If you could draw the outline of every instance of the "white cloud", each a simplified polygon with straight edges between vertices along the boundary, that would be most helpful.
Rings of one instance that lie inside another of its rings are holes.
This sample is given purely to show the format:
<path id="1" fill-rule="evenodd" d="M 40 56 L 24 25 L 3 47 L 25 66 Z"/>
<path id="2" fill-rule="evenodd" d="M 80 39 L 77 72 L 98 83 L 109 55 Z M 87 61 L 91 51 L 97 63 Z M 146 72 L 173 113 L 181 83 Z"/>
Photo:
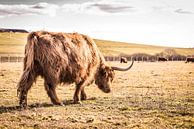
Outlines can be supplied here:
<path id="1" fill-rule="evenodd" d="M 56 14 L 57 9 L 61 9 L 64 12 L 68 12 L 81 14 L 102 15 L 127 15 L 146 14 L 154 12 L 158 13 L 163 12 L 169 13 L 184 14 L 194 14 L 194 8 L 191 8 L 193 4 L 193 3 L 190 4 L 189 2 L 181 4 L 180 0 L 176 3 L 174 2 L 175 0 L 170 1 L 168 0 L 159 1 L 157 0 L 151 0 L 144 2 L 141 0 L 95 0 L 86 2 L 78 3 L 68 3 L 61 5 L 52 4 L 44 2 L 35 4 L 34 5 L 20 4 L 16 4 L 10 5 L 0 4 L 0 17 L 3 17 L 17 15 L 36 15 L 44 15 L 55 16 Z M 189 5 L 189 8 L 185 8 L 188 7 Z"/>
<path id="2" fill-rule="evenodd" d="M 64 4 L 62 7 L 63 12 L 69 12 L 83 14 L 111 15 L 121 15 L 138 14 L 157 13 L 163 12 L 168 13 L 190 14 L 193 14 L 194 10 L 194 8 L 190 8 L 194 6 L 194 2 L 191 2 L 191 0 L 189 0 L 186 2 L 185 2 L 182 0 L 178 0 L 177 4 L 176 1 L 177 0 L 170 0 L 172 1 L 166 0 L 160 0 L 162 1 L 156 0 L 151 0 L 147 1 L 139 0 L 123 0 L 117 1 L 119 0 L 93 0 L 95 1 L 91 1 L 82 3 L 72 3 Z M 185 9 L 186 7 L 186 11 Z"/>
<path id="3" fill-rule="evenodd" d="M 177 13 L 184 14 L 194 14 L 194 12 L 181 9 L 178 9 L 174 11 Z"/>
<path id="4" fill-rule="evenodd" d="M 24 15 L 28 14 L 26 15 L 45 15 L 54 16 L 56 15 L 56 11 L 58 8 L 58 6 L 53 4 L 43 3 L 38 3 L 34 5 L 16 4 L 18 5 L 8 5 L 0 4 L 0 17 L 13 16 Z"/>
<path id="5" fill-rule="evenodd" d="M 62 7 L 63 11 L 66 12 L 82 13 L 87 14 L 94 14 L 101 15 L 114 14 L 118 14 L 120 15 L 128 13 L 134 13 L 138 11 L 137 8 L 136 8 L 125 2 L 122 2 L 114 0 L 109 1 L 103 0 L 99 0 L 101 1 L 95 1 L 82 3 L 76 4 L 75 3 L 71 4 L 64 4 Z"/>

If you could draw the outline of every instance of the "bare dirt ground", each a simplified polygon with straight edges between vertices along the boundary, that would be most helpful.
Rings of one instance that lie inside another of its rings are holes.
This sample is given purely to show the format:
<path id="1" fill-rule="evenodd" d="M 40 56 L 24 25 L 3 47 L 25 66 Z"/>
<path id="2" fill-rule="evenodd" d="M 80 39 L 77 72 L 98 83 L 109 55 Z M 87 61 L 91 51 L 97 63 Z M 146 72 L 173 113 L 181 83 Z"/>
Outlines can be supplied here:
<path id="1" fill-rule="evenodd" d="M 33 86 L 28 95 L 28 101 L 29 109 L 21 111 L 18 107 L 18 99 L 16 93 L 16 86 L 22 72 L 22 63 L 0 63 L 0 128 L 59 128 L 91 128 L 95 129 L 110 128 L 140 128 L 144 129 L 155 128 L 161 129 L 170 128 L 194 128 L 194 63 L 174 62 L 164 62 L 160 63 L 156 62 L 136 62 L 130 71 L 124 72 L 116 72 L 116 77 L 113 84 L 111 93 L 107 94 L 101 92 L 94 84 L 85 88 L 89 99 L 84 101 L 82 105 L 78 104 L 72 104 L 72 99 L 75 87 L 73 84 L 69 86 L 67 85 L 59 85 L 57 89 L 58 96 L 64 101 L 65 106 L 53 106 L 48 98 L 43 86 L 43 81 L 40 77 L 37 82 Z M 117 62 L 109 62 L 113 65 L 125 66 L 127 64 L 120 64 Z"/>

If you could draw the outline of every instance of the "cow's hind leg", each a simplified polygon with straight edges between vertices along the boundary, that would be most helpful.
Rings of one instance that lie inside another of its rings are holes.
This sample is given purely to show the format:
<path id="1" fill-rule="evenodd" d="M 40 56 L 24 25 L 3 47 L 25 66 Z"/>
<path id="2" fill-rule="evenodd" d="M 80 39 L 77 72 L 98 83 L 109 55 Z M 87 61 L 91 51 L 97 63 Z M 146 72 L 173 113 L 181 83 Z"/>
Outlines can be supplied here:
<path id="1" fill-rule="evenodd" d="M 58 98 L 56 92 L 56 84 L 49 83 L 45 82 L 45 84 L 44 82 L 45 88 L 49 97 L 50 97 L 52 103 L 56 105 L 63 105 L 63 104 Z"/>
<path id="2" fill-rule="evenodd" d="M 24 71 L 18 84 L 17 95 L 18 93 L 19 99 L 19 103 L 20 107 L 26 109 L 27 107 L 27 94 L 32 85 L 35 80 L 37 76 L 31 71 Z"/>
<path id="3" fill-rule="evenodd" d="M 84 87 L 81 89 L 81 100 L 86 100 L 87 98 L 87 96 L 85 92 Z"/>

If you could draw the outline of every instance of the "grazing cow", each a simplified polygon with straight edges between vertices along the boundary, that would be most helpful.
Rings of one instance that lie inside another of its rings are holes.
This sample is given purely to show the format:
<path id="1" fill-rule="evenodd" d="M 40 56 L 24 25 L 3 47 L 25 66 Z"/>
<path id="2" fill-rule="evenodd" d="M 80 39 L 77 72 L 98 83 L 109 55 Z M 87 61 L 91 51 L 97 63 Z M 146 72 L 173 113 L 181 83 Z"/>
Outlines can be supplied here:
<path id="1" fill-rule="evenodd" d="M 86 94 L 84 90 L 84 87 L 94 82 L 103 92 L 108 93 L 112 90 L 110 89 L 114 76 L 114 70 L 122 71 L 126 71 L 130 69 L 133 64 L 133 60 L 131 65 L 125 68 L 113 67 L 107 65 L 103 56 L 97 47 L 93 39 L 85 35 L 80 34 L 76 33 L 58 33 L 42 31 L 36 31 L 38 32 L 33 32 L 28 35 L 27 43 L 25 47 L 24 67 L 22 76 L 18 84 L 17 92 L 19 97 L 19 101 L 20 107 L 25 108 L 27 107 L 27 94 L 33 83 L 39 75 L 44 79 L 44 86 L 47 93 L 50 98 L 52 103 L 58 105 L 64 105 L 58 98 L 56 92 L 56 85 L 62 83 L 68 83 L 66 84 L 74 83 L 76 84 L 76 88 L 73 99 L 75 103 L 80 103 L 80 99 L 79 95 L 81 96 L 81 100 L 86 100 Z"/>
<path id="2" fill-rule="evenodd" d="M 158 57 L 158 61 L 167 61 L 167 59 L 163 57 Z"/>
<path id="3" fill-rule="evenodd" d="M 123 57 L 121 57 L 120 62 L 121 63 L 127 63 L 127 58 Z"/>
<path id="4" fill-rule="evenodd" d="M 185 63 L 192 62 L 194 62 L 194 57 L 187 57 Z"/>

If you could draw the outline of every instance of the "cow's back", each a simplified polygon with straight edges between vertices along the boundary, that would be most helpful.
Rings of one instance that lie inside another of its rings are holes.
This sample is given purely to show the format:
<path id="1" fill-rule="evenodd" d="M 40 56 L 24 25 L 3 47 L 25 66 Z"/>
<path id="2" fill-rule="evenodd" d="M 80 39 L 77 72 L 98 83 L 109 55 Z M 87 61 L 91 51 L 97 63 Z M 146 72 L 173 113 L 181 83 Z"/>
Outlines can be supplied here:
<path id="1" fill-rule="evenodd" d="M 92 39 L 84 35 L 83 35 L 76 33 L 59 33 L 41 32 L 37 32 L 38 37 L 38 41 L 36 45 L 34 50 L 35 52 L 35 60 L 39 62 L 39 65 L 42 69 L 44 78 L 52 81 L 56 80 L 56 82 L 64 82 L 68 83 L 74 82 L 78 83 L 82 80 L 88 78 L 86 77 L 92 76 L 92 71 L 96 71 L 95 70 L 100 62 L 99 56 L 98 53 L 98 49 L 96 45 Z"/>

